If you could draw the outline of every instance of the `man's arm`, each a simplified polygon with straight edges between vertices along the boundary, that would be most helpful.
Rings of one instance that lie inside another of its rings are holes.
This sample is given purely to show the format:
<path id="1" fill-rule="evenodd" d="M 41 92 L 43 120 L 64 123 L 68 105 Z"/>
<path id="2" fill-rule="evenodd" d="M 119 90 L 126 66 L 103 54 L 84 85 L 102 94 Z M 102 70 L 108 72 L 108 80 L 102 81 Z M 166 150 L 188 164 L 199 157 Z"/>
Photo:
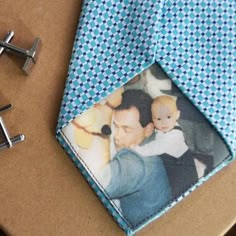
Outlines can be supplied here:
<path id="1" fill-rule="evenodd" d="M 116 155 L 113 160 L 112 160 L 104 167 L 100 173 L 98 173 L 97 178 L 99 182 L 103 187 L 109 196 L 113 199 L 122 197 L 133 192 L 137 191 L 142 184 L 145 176 L 146 172 L 145 164 L 142 158 L 136 153 L 129 149 L 121 149 Z"/>

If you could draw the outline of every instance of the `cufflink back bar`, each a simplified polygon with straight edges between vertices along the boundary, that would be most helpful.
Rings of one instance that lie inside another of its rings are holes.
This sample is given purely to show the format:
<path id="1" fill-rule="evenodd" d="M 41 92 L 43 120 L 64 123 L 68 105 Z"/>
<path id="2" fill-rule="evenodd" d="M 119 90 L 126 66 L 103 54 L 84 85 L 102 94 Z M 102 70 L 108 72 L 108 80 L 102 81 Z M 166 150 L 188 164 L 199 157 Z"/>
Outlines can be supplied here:
<path id="1" fill-rule="evenodd" d="M 13 137 L 10 137 L 9 133 L 4 122 L 2 117 L 0 115 L 0 131 L 1 135 L 3 138 L 3 142 L 0 143 L 0 150 L 2 150 L 13 147 L 15 145 L 20 142 L 24 141 L 25 137 L 23 134 L 20 134 Z M 0 113 L 10 109 L 12 108 L 12 105 L 10 104 L 5 106 L 1 108 L 0 109 Z"/>
<path id="2" fill-rule="evenodd" d="M 37 60 L 38 56 L 38 53 L 41 45 L 41 41 L 39 38 L 35 38 L 35 39 L 31 48 L 29 49 L 24 49 L 16 46 L 10 43 L 10 42 L 14 35 L 14 33 L 13 31 L 9 31 L 4 39 L 5 40 L 0 40 L 0 56 L 5 49 L 8 51 L 6 52 L 12 52 L 20 55 L 26 58 L 25 62 L 22 69 L 25 73 L 27 76 L 31 70 L 33 63 L 35 64 Z"/>

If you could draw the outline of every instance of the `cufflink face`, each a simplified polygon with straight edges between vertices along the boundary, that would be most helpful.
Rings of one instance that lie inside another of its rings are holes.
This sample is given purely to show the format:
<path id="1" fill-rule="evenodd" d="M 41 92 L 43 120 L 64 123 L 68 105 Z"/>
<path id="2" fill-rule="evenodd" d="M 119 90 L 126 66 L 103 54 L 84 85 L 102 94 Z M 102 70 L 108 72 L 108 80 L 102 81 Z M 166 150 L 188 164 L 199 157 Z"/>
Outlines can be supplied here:
<path id="1" fill-rule="evenodd" d="M 106 199 L 104 205 L 110 205 L 112 214 L 121 219 L 134 231 L 151 220 L 162 214 L 169 208 L 174 205 L 207 179 L 221 167 L 222 163 L 230 157 L 230 153 L 225 143 L 218 132 L 200 112 L 188 99 L 174 84 L 163 71 L 158 64 L 154 64 L 113 93 L 78 116 L 62 129 L 61 135 L 70 150 L 70 154 L 75 163 L 82 169 L 86 176 L 95 185 L 101 199 Z"/>

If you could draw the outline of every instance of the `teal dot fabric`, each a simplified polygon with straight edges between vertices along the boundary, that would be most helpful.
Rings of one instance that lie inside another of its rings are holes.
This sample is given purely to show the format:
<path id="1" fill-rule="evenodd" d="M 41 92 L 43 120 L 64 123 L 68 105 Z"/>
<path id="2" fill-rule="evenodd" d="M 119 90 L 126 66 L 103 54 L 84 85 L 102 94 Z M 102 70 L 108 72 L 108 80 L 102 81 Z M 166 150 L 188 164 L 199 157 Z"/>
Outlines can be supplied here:
<path id="1" fill-rule="evenodd" d="M 77 31 L 68 74 L 68 78 L 67 82 L 58 124 L 58 129 L 60 129 L 69 121 L 82 112 L 121 86 L 137 74 L 149 66 L 154 62 L 156 43 L 157 30 L 159 29 L 159 24 L 163 5 L 163 1 L 119 1 L 121 2 L 102 0 L 104 1 L 84 1 L 84 3 L 80 19 L 80 23 Z"/>
<path id="2" fill-rule="evenodd" d="M 236 101 L 235 44 L 235 1 L 230 1 L 166 1 L 163 11 L 163 15 L 161 19 L 161 26 L 156 53 L 156 60 L 166 71 L 177 85 L 204 114 L 223 136 L 234 149 L 236 144 L 236 127 L 235 123 L 236 115 L 235 111 Z"/>
<path id="3" fill-rule="evenodd" d="M 174 0 L 126 0 L 122 1 L 100 0 L 85 0 L 83 6 L 75 39 L 63 98 L 57 126 L 57 138 L 81 171 L 120 225 L 130 235 L 138 229 L 131 230 L 129 226 L 103 196 L 98 187 L 93 181 L 90 176 L 76 158 L 65 141 L 60 131 L 69 122 L 84 111 L 110 94 L 155 62 L 159 64 L 173 81 L 181 90 L 203 114 L 222 136 L 234 157 L 236 148 L 236 54 L 235 50 L 236 44 L 235 30 L 236 16 L 236 2 L 232 0 Z M 223 163 L 217 168 L 219 169 L 228 163 Z M 164 209 L 159 215 L 168 210 Z"/>
<path id="4" fill-rule="evenodd" d="M 231 0 L 219 1 L 166 1 L 162 0 L 126 1 L 119 2 L 103 0 L 90 1 L 86 0 L 84 3 L 76 36 L 65 89 L 58 125 L 59 130 L 76 116 L 109 94 L 156 61 L 163 67 L 166 72 L 181 89 L 206 116 L 222 135 L 232 150 L 235 150 L 236 140 L 235 131 L 236 103 L 235 96 L 236 92 L 235 65 L 235 1 Z"/>

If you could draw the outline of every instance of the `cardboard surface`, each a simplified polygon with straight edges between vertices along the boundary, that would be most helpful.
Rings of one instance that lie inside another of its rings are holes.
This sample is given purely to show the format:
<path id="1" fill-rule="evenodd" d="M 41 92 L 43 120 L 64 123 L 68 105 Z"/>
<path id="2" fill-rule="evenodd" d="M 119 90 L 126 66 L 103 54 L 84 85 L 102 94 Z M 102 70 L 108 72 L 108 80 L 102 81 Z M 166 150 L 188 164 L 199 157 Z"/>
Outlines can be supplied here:
<path id="1" fill-rule="evenodd" d="M 11 0 L 1 2 L 0 29 L 0 37 L 3 38 L 7 31 L 14 30 L 15 36 L 11 43 L 24 47 L 30 47 L 35 37 L 39 36 L 43 44 L 38 61 L 30 75 L 26 77 L 21 70 L 24 61 L 5 54 L 0 57 L 0 107 L 10 102 L 14 105 L 14 109 L 2 115 L 11 135 L 22 133 L 26 135 L 26 140 L 12 149 L 0 152 L 0 224 L 12 235 L 124 235 L 97 198 L 77 169 L 57 142 L 54 135 L 69 62 L 82 1 L 78 0 L 58 1 L 45 1 L 27 0 L 15 1 Z M 229 165 L 162 217 L 139 232 L 138 235 L 189 235 L 196 236 L 223 235 L 236 221 L 236 185 L 235 181 L 236 173 L 236 162 Z"/>

